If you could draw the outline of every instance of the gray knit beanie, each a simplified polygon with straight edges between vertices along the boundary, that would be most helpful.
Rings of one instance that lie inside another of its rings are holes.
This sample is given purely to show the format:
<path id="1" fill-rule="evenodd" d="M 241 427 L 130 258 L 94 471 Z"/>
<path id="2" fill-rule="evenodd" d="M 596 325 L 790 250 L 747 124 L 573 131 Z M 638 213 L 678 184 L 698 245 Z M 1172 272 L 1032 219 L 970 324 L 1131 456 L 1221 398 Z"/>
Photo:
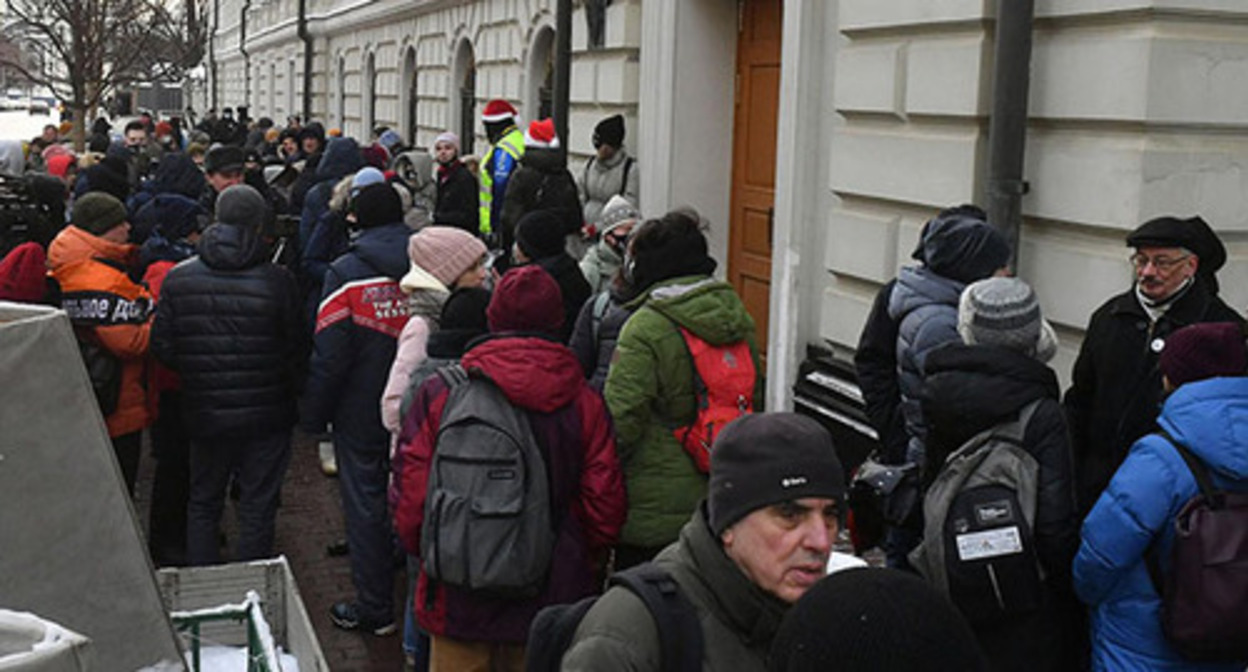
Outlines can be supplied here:
<path id="1" fill-rule="evenodd" d="M 1027 283 L 1017 278 L 993 277 L 969 284 L 963 291 L 959 304 L 957 329 L 964 343 L 1002 346 L 1020 352 L 1043 362 L 1049 361 L 1056 352 L 1056 337 L 1050 325 L 1043 319 L 1036 294 Z"/>
<path id="2" fill-rule="evenodd" d="M 254 187 L 244 184 L 227 187 L 218 197 L 216 203 L 216 218 L 217 222 L 242 228 L 258 231 L 267 220 L 268 206 L 262 195 Z"/>

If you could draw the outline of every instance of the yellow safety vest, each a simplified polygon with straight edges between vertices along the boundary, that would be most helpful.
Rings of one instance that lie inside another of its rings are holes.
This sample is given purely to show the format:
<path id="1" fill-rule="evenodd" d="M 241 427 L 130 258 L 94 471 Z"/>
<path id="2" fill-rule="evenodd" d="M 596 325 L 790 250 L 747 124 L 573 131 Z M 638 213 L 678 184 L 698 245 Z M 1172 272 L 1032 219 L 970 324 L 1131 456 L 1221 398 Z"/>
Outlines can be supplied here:
<path id="1" fill-rule="evenodd" d="M 512 126 L 498 141 L 487 154 L 481 165 L 479 208 L 479 230 L 483 235 L 492 233 L 491 218 L 493 199 L 494 174 L 491 165 L 496 153 L 501 150 L 511 156 L 517 164 L 524 153 L 523 134 L 516 128 Z"/>

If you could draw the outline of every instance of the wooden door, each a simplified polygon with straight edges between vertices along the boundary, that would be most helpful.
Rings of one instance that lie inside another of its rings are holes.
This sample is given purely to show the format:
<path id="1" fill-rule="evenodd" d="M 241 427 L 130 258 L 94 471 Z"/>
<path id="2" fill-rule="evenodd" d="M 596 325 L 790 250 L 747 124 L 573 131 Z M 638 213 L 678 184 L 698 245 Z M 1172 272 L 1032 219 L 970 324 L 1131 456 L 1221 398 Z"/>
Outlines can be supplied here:
<path id="1" fill-rule="evenodd" d="M 757 325 L 757 342 L 761 353 L 766 353 L 767 343 L 774 204 L 777 130 L 781 57 L 782 0 L 743 0 L 739 22 L 734 132 L 728 276 Z"/>

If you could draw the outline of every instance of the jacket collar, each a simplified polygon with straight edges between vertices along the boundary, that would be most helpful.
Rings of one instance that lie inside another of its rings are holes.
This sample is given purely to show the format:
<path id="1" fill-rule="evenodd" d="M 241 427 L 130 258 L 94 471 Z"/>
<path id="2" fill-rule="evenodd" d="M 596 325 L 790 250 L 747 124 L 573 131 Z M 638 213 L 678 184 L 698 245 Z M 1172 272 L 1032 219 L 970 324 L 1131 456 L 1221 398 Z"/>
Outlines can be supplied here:
<path id="1" fill-rule="evenodd" d="M 1184 294 L 1172 303 L 1158 321 L 1166 321 L 1178 326 L 1183 326 L 1197 322 L 1206 313 L 1213 297 L 1207 284 L 1199 275 Z M 1111 300 L 1110 312 L 1114 315 L 1122 315 L 1152 321 L 1147 312 L 1140 303 L 1133 288 Z"/>

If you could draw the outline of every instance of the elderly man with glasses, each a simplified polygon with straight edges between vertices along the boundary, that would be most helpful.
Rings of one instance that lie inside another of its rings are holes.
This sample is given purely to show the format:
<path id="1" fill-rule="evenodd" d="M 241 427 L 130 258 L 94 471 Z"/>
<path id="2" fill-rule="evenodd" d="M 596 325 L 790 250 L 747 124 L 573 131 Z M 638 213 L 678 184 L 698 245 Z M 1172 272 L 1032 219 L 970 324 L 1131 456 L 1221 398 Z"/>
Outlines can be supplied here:
<path id="1" fill-rule="evenodd" d="M 1226 262 L 1226 250 L 1214 231 L 1198 215 L 1187 219 L 1165 216 L 1148 221 L 1129 234 L 1125 242 L 1135 250 L 1129 258 L 1134 270 L 1135 283 L 1129 290 L 1110 299 L 1093 313 L 1072 374 L 1072 386 L 1064 398 L 1072 433 L 1080 510 L 1086 513 L 1107 484 L 1135 440 L 1152 431 L 1163 394 L 1158 362 L 1168 336 L 1181 327 L 1200 322 L 1243 322 L 1242 317 L 1219 298 L 1215 273 Z"/>

